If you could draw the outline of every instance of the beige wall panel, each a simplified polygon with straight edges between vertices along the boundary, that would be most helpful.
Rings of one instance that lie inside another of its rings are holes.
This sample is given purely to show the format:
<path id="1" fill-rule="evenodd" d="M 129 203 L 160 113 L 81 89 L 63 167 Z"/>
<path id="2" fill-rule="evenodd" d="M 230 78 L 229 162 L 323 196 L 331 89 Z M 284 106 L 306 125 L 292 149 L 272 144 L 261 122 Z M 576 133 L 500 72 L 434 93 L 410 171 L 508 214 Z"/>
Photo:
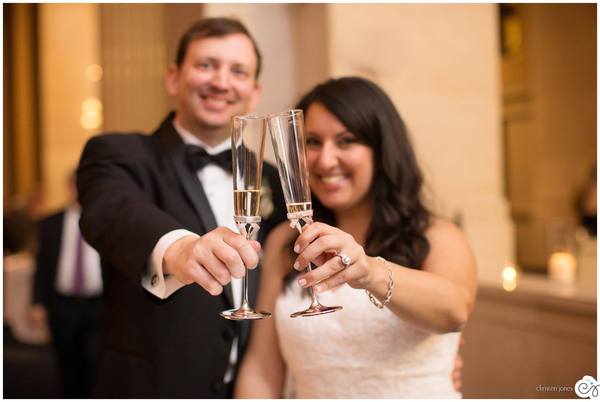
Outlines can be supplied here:
<path id="1" fill-rule="evenodd" d="M 325 4 L 295 4 L 291 6 L 294 17 L 295 41 L 295 46 L 298 56 L 297 70 L 298 74 L 297 76 L 298 88 L 300 96 L 308 91 L 317 84 L 322 82 L 329 78 L 329 54 L 330 39 L 328 36 L 328 13 L 329 7 Z"/>
<path id="2" fill-rule="evenodd" d="M 203 17 L 204 4 L 186 3 L 184 4 L 171 4 L 163 7 L 165 24 L 166 56 L 166 63 L 170 64 L 175 62 L 177 48 L 180 38 L 189 27 L 195 22 L 199 20 Z"/>
<path id="3" fill-rule="evenodd" d="M 169 61 L 166 52 L 164 13 L 165 4 L 102 4 L 101 8 L 102 50 L 102 64 L 105 70 L 102 82 L 103 98 L 105 106 L 105 118 L 104 131 L 135 131 L 152 132 L 169 110 L 168 97 L 164 88 L 164 75 Z"/>
<path id="4" fill-rule="evenodd" d="M 452 5 L 416 5 L 404 4 L 382 5 L 329 5 L 330 66 L 332 75 L 361 75 L 375 80 L 387 91 L 405 119 L 435 200 L 434 209 L 447 216 L 460 215 L 477 257 L 481 275 L 495 279 L 504 262 L 513 258 L 512 228 L 503 194 L 500 125 L 500 79 L 496 5 L 486 4 Z"/>
<path id="5" fill-rule="evenodd" d="M 40 49 L 40 114 L 42 137 L 41 152 L 43 187 L 46 210 L 56 209 L 66 202 L 68 197 L 66 179 L 69 172 L 76 167 L 83 146 L 86 140 L 99 130 L 86 130 L 81 125 L 82 104 L 85 99 L 91 97 L 99 97 L 100 93 L 99 85 L 88 80 L 85 74 L 86 68 L 90 63 L 99 63 L 98 6 L 93 4 L 41 4 L 40 9 L 40 29 L 39 33 Z"/>

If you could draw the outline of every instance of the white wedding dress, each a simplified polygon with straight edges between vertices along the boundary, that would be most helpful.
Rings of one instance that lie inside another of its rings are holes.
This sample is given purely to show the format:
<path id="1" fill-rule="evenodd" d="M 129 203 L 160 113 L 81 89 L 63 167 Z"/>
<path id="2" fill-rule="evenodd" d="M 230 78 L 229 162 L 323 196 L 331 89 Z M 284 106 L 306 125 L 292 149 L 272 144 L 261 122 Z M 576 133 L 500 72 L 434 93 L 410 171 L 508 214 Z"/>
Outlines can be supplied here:
<path id="1" fill-rule="evenodd" d="M 378 309 L 372 304 L 363 290 L 357 290 L 345 285 L 318 296 L 323 305 L 342 305 L 344 310 L 319 316 L 290 318 L 290 313 L 305 309 L 310 303 L 309 297 L 301 297 L 302 291 L 295 281 L 277 300 L 274 314 L 281 351 L 293 382 L 294 397 L 299 398 L 460 398 L 461 394 L 454 390 L 451 377 L 460 337 L 459 333 L 439 335 L 424 332 L 398 318 L 388 308 Z"/>

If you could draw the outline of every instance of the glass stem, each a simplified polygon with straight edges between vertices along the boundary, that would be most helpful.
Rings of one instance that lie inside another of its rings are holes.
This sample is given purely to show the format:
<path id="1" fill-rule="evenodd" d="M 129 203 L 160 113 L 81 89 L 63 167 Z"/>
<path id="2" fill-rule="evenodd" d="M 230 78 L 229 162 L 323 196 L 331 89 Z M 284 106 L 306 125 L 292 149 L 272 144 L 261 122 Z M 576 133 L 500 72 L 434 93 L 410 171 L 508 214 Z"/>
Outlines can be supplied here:
<path id="1" fill-rule="evenodd" d="M 312 299 L 310 308 L 314 308 L 320 304 L 317 298 L 316 294 L 314 290 L 314 286 L 311 286 L 310 291 L 310 292 Z M 312 268 L 310 261 L 307 267 L 307 272 L 311 272 Z"/>
<path id="2" fill-rule="evenodd" d="M 242 310 L 250 310 L 250 308 L 248 302 L 248 280 L 249 270 L 246 266 L 245 269 L 245 274 L 243 278 L 243 287 L 242 304 L 240 308 Z M 246 240 L 250 240 L 251 234 L 247 229 L 245 236 Z"/>
<path id="3" fill-rule="evenodd" d="M 310 290 L 310 294 L 312 298 L 311 304 L 310 308 L 313 308 L 319 305 L 320 305 L 315 292 L 314 291 L 314 286 L 311 286 Z M 306 222 L 304 225 L 301 222 L 298 228 L 298 231 L 302 234 L 304 226 L 306 226 Z M 307 273 L 310 273 L 312 270 L 312 264 L 309 262 L 306 269 Z"/>

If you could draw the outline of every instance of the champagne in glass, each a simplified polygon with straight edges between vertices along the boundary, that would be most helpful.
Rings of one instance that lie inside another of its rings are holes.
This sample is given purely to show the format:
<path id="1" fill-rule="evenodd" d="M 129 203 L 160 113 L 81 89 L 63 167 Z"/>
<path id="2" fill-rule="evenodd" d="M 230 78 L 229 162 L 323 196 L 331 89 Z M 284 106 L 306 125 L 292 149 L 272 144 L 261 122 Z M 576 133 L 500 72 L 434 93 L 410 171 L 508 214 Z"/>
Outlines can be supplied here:
<path id="1" fill-rule="evenodd" d="M 259 230 L 260 217 L 259 211 L 265 132 L 266 134 L 266 121 L 264 117 L 247 115 L 232 117 L 232 153 L 234 200 L 234 220 L 241 234 L 250 239 L 253 234 Z M 239 308 L 220 312 L 221 317 L 231 320 L 256 320 L 270 317 L 271 313 L 256 311 L 248 305 L 248 268 L 246 268 L 243 280 L 243 289 L 242 304 Z"/>
<path id="2" fill-rule="evenodd" d="M 302 233 L 304 227 L 312 223 L 312 206 L 308 175 L 303 128 L 303 110 L 290 110 L 285 112 L 269 115 L 268 122 L 282 187 L 286 203 L 290 225 Z M 343 308 L 339 306 L 328 307 L 320 304 L 314 291 L 311 289 L 312 302 L 309 308 L 292 314 L 291 317 L 301 317 L 318 315 L 333 312 Z M 306 268 L 309 273 L 312 268 L 310 262 Z"/>
<path id="3" fill-rule="evenodd" d="M 234 210 L 235 216 L 259 216 L 260 190 L 234 190 Z"/>

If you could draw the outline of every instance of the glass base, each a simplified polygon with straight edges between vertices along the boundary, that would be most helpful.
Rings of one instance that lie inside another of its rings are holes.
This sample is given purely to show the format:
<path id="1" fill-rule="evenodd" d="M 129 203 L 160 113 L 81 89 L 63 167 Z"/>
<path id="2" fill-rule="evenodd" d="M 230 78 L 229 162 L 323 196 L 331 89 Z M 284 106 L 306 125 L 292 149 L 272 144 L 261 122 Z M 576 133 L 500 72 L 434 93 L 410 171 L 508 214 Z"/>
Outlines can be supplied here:
<path id="1" fill-rule="evenodd" d="M 342 309 L 342 306 L 331 306 L 331 307 L 320 305 L 322 304 L 317 304 L 309 307 L 308 309 L 291 314 L 290 317 L 294 318 L 299 317 L 304 317 L 320 315 L 334 312 Z"/>
<path id="2" fill-rule="evenodd" d="M 258 320 L 271 317 L 271 313 L 267 312 L 258 312 L 251 309 L 237 308 L 239 309 L 233 309 L 220 312 L 220 316 L 226 319 L 231 320 Z"/>

